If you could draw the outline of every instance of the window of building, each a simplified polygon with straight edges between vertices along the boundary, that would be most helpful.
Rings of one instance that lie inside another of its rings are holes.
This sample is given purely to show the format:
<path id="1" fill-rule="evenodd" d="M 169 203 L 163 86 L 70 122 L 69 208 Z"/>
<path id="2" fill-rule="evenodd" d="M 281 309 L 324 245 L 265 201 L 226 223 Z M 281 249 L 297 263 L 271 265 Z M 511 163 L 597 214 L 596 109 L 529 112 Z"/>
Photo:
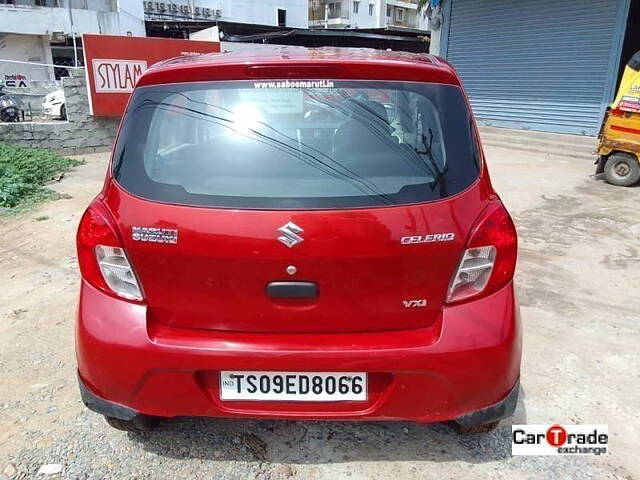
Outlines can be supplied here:
<path id="1" fill-rule="evenodd" d="M 386 16 L 389 18 L 393 17 L 392 16 L 392 7 L 388 5 L 387 4 L 386 11 Z"/>
<path id="2" fill-rule="evenodd" d="M 70 72 L 65 66 L 75 67 L 75 60 L 73 50 L 73 38 L 67 37 L 63 42 L 51 43 L 51 52 L 53 63 L 54 65 L 58 65 L 61 67 L 54 67 L 54 74 L 56 81 L 63 77 L 69 76 Z M 81 38 L 76 38 L 76 46 L 78 61 L 78 66 L 83 66 L 83 51 Z"/>
<path id="3" fill-rule="evenodd" d="M 286 9 L 278 9 L 277 12 L 278 26 L 286 26 Z"/>
<path id="4" fill-rule="evenodd" d="M 354 1 L 353 4 L 353 12 L 354 14 L 358 14 L 359 12 L 359 1 Z"/>
<path id="5" fill-rule="evenodd" d="M 373 16 L 374 10 L 374 4 L 369 4 L 369 16 Z"/>
<path id="6" fill-rule="evenodd" d="M 404 9 L 400 8 L 397 8 L 396 11 L 396 20 L 400 22 L 403 22 L 404 20 Z"/>
<path id="7" fill-rule="evenodd" d="M 331 2 L 333 3 L 329 3 L 329 17 L 332 18 L 338 18 L 340 17 L 341 9 L 341 3 L 339 2 Z"/>

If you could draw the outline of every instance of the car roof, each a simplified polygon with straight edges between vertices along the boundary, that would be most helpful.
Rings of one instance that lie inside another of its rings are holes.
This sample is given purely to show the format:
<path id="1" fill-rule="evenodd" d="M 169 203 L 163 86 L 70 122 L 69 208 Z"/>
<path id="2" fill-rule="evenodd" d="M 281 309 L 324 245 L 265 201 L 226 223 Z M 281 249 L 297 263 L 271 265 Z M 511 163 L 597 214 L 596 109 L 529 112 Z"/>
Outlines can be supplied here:
<path id="1" fill-rule="evenodd" d="M 155 64 L 145 72 L 138 82 L 138 86 L 189 81 L 258 79 L 263 78 L 335 78 L 338 68 L 343 72 L 342 79 L 390 79 L 412 81 L 425 81 L 455 84 L 459 84 L 459 80 L 453 67 L 443 59 L 428 54 L 424 54 L 363 48 L 345 48 L 329 47 L 311 48 L 292 46 L 270 46 L 258 45 L 251 49 L 248 44 L 238 51 L 176 57 Z M 249 69 L 256 66 L 276 68 L 269 76 L 259 75 Z M 295 68 L 300 68 L 300 75 L 290 76 Z M 282 75 L 276 75 L 277 67 L 281 68 Z M 328 67 L 334 67 L 333 73 L 329 72 Z M 317 75 L 312 73 L 315 68 Z"/>
<path id="2" fill-rule="evenodd" d="M 339 62 L 346 62 L 360 60 L 375 62 L 429 62 L 438 66 L 442 60 L 432 55 L 426 54 L 364 48 L 317 47 L 311 48 L 292 46 L 270 46 L 256 45 L 257 48 L 244 48 L 234 51 L 225 51 L 218 53 L 175 57 L 158 63 L 154 67 L 182 64 L 201 63 L 213 63 L 220 64 L 224 63 L 269 62 L 282 62 L 312 60 L 331 60 Z"/>

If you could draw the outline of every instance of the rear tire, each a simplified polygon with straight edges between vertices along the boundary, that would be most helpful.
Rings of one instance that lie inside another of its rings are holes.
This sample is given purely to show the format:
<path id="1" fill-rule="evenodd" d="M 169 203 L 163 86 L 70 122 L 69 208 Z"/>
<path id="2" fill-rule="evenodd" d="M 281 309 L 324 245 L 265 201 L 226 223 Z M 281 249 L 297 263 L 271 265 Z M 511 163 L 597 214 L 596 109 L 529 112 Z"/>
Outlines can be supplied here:
<path id="1" fill-rule="evenodd" d="M 3 111 L 1 112 L 0 113 L 0 120 L 7 123 L 12 122 L 17 122 L 18 120 L 17 116 L 10 115 L 7 111 Z"/>
<path id="2" fill-rule="evenodd" d="M 619 186 L 631 186 L 640 180 L 640 164 L 637 158 L 632 155 L 624 153 L 615 153 L 608 158 L 604 168 L 605 177 L 608 183 Z"/>
<path id="3" fill-rule="evenodd" d="M 493 431 L 498 425 L 500 421 L 495 421 L 497 422 L 492 422 L 484 424 L 472 426 L 464 427 L 458 424 L 457 425 L 458 432 L 462 434 L 472 434 L 487 433 Z"/>
<path id="4" fill-rule="evenodd" d="M 148 416 L 141 416 L 137 417 L 132 420 L 124 420 L 108 416 L 105 415 L 105 419 L 108 424 L 115 429 L 123 431 L 138 433 L 147 432 L 155 428 L 161 420 L 159 418 Z"/>

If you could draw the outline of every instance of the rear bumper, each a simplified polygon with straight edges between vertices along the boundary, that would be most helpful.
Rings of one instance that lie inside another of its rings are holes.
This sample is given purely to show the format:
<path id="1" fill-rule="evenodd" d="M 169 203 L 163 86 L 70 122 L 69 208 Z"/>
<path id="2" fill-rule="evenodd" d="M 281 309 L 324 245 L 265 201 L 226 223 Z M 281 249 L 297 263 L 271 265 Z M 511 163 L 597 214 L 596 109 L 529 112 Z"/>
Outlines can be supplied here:
<path id="1" fill-rule="evenodd" d="M 453 420 L 463 427 L 469 427 L 497 421 L 511 416 L 515 411 L 519 394 L 519 381 L 504 399 L 495 404 L 474 412 L 468 413 Z M 132 421 L 139 417 L 145 415 L 130 408 L 101 398 L 91 392 L 84 384 L 81 378 L 78 377 L 81 396 L 82 400 L 86 407 L 95 412 L 104 415 L 127 421 Z"/>
<path id="2" fill-rule="evenodd" d="M 408 331 L 348 334 L 254 334 L 173 329 L 155 324 L 148 316 L 146 307 L 111 298 L 83 282 L 77 321 L 76 340 L 78 368 L 84 402 L 93 410 L 119 418 L 141 414 L 165 417 L 190 416 L 308 419 L 411 420 L 425 422 L 455 420 L 464 425 L 485 423 L 512 415 L 517 398 L 521 351 L 520 322 L 512 284 L 486 298 L 474 302 L 445 308 L 439 320 L 428 328 Z M 223 401 L 219 400 L 218 381 L 220 370 L 305 371 L 363 371 L 369 374 L 369 398 L 363 402 L 273 402 Z"/>

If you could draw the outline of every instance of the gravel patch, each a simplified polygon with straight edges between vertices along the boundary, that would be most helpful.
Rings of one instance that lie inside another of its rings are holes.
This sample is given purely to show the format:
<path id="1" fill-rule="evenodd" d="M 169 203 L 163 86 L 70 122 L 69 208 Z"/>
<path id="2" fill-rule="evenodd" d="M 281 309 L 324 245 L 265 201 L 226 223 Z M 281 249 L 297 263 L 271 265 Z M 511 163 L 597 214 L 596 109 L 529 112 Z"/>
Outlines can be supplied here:
<path id="1" fill-rule="evenodd" d="M 44 446 L 24 448 L 5 463 L 3 474 L 6 479 L 49 478 L 81 479 L 128 478 L 144 479 L 161 478 L 213 478 L 221 480 L 251 479 L 268 480 L 342 478 L 431 478 L 436 474 L 442 478 L 457 478 L 470 473 L 476 478 L 565 478 L 569 471 L 573 479 L 630 479 L 629 475 L 596 458 L 572 457 L 555 458 L 535 457 L 512 457 L 510 450 L 510 425 L 503 425 L 490 434 L 474 436 L 460 436 L 447 424 L 423 425 L 404 423 L 360 423 L 218 420 L 187 418 L 165 422 L 155 431 L 143 434 L 124 433 L 109 428 L 100 416 L 87 411 L 80 411 L 76 418 L 67 424 L 66 433 Z M 62 473 L 50 475 L 36 475 L 42 465 L 59 465 Z"/>

